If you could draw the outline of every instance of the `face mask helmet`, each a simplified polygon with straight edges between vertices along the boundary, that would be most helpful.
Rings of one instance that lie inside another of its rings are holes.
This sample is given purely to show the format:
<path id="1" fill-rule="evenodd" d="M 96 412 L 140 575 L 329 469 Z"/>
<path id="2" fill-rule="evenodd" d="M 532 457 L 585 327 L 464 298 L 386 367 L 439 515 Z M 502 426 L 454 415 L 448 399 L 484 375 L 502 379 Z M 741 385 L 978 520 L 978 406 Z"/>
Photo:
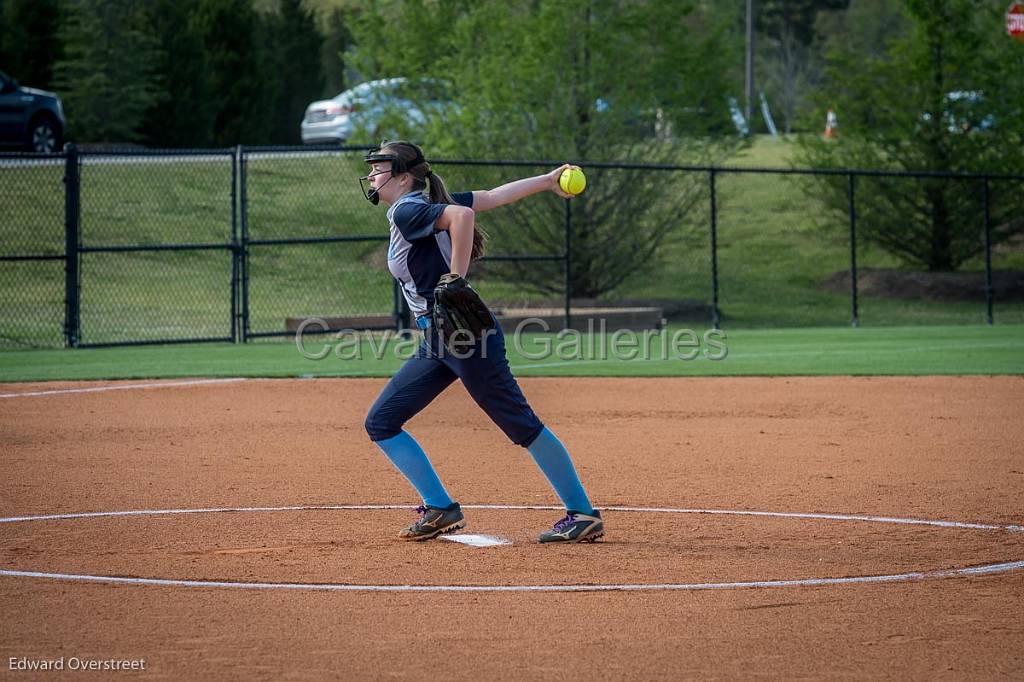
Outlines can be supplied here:
<path id="1" fill-rule="evenodd" d="M 391 176 L 380 187 L 376 188 L 369 186 L 369 179 L 378 173 L 371 173 L 359 179 L 361 190 L 365 198 L 374 205 L 378 205 L 380 199 L 379 190 L 397 176 L 426 161 L 418 147 L 414 147 L 416 151 L 416 157 L 406 164 L 396 153 L 382 153 L 382 149 L 388 144 L 383 140 L 381 144 L 377 149 L 369 151 L 364 158 L 365 163 L 372 164 L 382 162 L 391 162 L 390 171 L 381 172 L 390 172 Z"/>

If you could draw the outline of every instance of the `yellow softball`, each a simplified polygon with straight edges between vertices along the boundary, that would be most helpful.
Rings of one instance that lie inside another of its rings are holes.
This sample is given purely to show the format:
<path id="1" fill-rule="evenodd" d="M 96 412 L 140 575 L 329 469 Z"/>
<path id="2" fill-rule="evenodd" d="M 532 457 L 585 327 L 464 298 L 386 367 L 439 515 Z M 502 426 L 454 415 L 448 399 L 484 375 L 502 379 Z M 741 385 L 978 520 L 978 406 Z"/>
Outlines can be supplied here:
<path id="1" fill-rule="evenodd" d="M 581 168 L 577 166 L 571 166 L 562 172 L 559 179 L 559 184 L 562 190 L 571 195 L 577 195 L 583 192 L 586 186 L 586 178 Z"/>

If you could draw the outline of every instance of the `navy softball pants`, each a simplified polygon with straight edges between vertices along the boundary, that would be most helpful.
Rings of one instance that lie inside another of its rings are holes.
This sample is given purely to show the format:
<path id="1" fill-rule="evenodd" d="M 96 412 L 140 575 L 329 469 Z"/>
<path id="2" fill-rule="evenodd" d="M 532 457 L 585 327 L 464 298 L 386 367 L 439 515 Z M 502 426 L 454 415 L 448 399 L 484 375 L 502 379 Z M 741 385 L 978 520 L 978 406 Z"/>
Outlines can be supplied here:
<path id="1" fill-rule="evenodd" d="M 386 440 L 399 434 L 404 424 L 423 409 L 456 379 L 460 379 L 474 400 L 514 443 L 527 448 L 545 427 L 530 407 L 511 372 L 506 356 L 503 331 L 498 323 L 496 329 L 474 347 L 467 357 L 459 357 L 446 350 L 433 326 L 427 329 L 415 356 L 411 357 L 391 379 L 372 406 L 365 420 L 365 428 L 372 441 Z"/>

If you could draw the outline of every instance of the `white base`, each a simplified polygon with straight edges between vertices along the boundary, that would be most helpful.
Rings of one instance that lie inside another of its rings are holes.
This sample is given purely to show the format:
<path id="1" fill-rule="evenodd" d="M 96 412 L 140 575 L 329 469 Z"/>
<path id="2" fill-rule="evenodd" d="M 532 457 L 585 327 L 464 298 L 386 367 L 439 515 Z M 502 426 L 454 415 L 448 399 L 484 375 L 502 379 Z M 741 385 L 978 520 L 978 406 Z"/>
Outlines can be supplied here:
<path id="1" fill-rule="evenodd" d="M 440 539 L 451 541 L 475 547 L 486 547 L 513 544 L 510 540 L 493 536 L 474 534 L 453 534 L 449 535 L 440 535 Z"/>

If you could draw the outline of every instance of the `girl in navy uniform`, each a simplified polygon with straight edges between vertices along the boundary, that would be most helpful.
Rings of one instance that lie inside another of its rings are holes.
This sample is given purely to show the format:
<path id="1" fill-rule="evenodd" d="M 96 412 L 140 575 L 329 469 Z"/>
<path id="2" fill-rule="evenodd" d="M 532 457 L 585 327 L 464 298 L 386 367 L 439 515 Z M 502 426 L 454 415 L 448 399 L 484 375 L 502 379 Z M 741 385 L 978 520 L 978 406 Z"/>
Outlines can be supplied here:
<path id="1" fill-rule="evenodd" d="M 543 175 L 518 180 L 488 191 L 449 193 L 442 179 L 434 173 L 419 147 L 406 141 L 389 142 L 365 157 L 372 170 L 361 180 L 367 200 L 387 203 L 390 228 L 388 267 L 399 283 L 424 337 L 417 351 L 390 380 L 369 411 L 364 424 L 368 434 L 423 498 L 419 519 L 399 533 L 400 539 L 425 540 L 466 527 L 463 512 L 442 484 L 424 451 L 402 426 L 458 378 L 473 398 L 511 441 L 527 449 L 566 507 L 566 516 L 538 538 L 541 543 L 593 541 L 604 535 L 603 521 L 584 490 L 567 450 L 531 409 L 511 373 L 506 357 L 503 333 L 496 320 L 467 353 L 452 353 L 443 343 L 431 315 L 438 280 L 466 276 L 471 262 L 483 254 L 484 236 L 475 226 L 475 215 L 547 190 L 570 199 L 557 183 L 564 166 Z"/>

